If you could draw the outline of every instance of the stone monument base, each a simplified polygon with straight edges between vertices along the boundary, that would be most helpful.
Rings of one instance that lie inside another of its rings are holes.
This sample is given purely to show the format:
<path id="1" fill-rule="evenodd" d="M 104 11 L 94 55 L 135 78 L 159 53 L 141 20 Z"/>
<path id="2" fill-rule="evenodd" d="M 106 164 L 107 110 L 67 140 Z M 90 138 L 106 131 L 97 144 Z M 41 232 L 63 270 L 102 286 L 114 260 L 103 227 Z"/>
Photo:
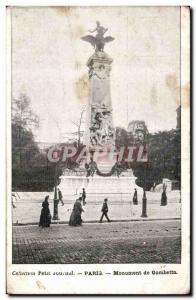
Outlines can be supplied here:
<path id="1" fill-rule="evenodd" d="M 61 176 L 61 182 L 59 187 L 63 194 L 70 195 L 71 199 L 75 194 L 76 198 L 80 196 L 82 192 L 82 188 L 85 188 L 87 196 L 87 201 L 103 201 L 104 198 L 107 198 L 112 201 L 121 201 L 127 200 L 131 201 L 131 197 L 133 196 L 134 190 L 136 187 L 138 194 L 142 194 L 143 192 L 142 188 L 138 187 L 135 182 L 137 178 L 133 175 L 129 176 L 126 173 L 125 176 L 121 176 L 119 177 L 115 176 L 105 177 L 95 175 L 92 177 L 67 175 L 65 176 Z"/>

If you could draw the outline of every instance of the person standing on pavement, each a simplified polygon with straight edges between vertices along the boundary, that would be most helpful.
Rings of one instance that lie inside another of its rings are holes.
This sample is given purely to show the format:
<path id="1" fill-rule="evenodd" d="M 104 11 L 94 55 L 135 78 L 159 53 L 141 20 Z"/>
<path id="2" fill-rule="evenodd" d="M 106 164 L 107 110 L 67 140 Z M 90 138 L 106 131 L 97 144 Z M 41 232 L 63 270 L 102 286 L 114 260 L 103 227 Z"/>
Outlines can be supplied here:
<path id="1" fill-rule="evenodd" d="M 63 207 L 64 203 L 62 199 L 63 199 L 62 193 L 60 189 L 58 187 L 58 196 L 59 200 L 62 204 Z"/>
<path id="2" fill-rule="evenodd" d="M 105 197 L 102 208 L 101 212 L 102 210 L 102 215 L 100 219 L 100 223 L 102 223 L 103 217 L 105 216 L 108 222 L 112 222 L 111 221 L 108 216 L 107 213 L 108 215 L 108 204 L 107 203 L 108 199 L 106 198 Z"/>
<path id="3" fill-rule="evenodd" d="M 85 202 L 86 198 L 86 192 L 84 187 L 82 193 L 82 197 L 83 205 L 87 204 L 86 203 L 86 200 Z"/>
<path id="4" fill-rule="evenodd" d="M 133 199 L 133 203 L 134 205 L 138 205 L 137 191 L 136 187 L 134 192 Z"/>
<path id="5" fill-rule="evenodd" d="M 161 197 L 161 204 L 159 205 L 164 206 L 168 205 L 167 204 L 167 198 L 166 191 L 167 187 L 164 183 L 163 185 L 163 191 Z"/>
<path id="6" fill-rule="evenodd" d="M 45 199 L 42 203 L 42 208 L 40 217 L 39 226 L 44 227 L 50 227 L 51 221 L 51 216 L 49 208 L 49 203 L 48 201 L 49 197 L 48 194 L 45 198 Z"/>

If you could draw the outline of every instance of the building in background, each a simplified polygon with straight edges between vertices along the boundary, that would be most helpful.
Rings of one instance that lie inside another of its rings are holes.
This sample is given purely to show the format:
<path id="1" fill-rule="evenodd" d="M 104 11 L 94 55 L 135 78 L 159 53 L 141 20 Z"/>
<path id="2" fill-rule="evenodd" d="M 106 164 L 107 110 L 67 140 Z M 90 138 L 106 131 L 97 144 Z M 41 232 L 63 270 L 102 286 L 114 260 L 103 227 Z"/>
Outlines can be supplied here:
<path id="1" fill-rule="evenodd" d="M 130 122 L 129 121 L 127 132 L 128 130 L 128 132 L 130 139 L 136 141 L 134 142 L 138 142 L 145 141 L 146 137 L 147 133 L 148 135 L 148 130 L 146 125 L 144 121 L 134 120 Z"/>

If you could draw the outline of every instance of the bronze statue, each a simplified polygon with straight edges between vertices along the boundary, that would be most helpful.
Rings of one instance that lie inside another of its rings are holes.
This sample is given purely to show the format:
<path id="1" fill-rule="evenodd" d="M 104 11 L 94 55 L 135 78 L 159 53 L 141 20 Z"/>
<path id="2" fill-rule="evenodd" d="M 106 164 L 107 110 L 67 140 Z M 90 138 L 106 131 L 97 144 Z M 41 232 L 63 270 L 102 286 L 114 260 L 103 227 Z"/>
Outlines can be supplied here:
<path id="1" fill-rule="evenodd" d="M 114 40 L 114 38 L 110 36 L 104 37 L 104 35 L 108 29 L 101 26 L 99 21 L 96 22 L 97 26 L 94 30 L 89 30 L 90 33 L 95 33 L 93 32 L 97 31 L 97 33 L 95 37 L 91 35 L 88 35 L 81 38 L 81 39 L 90 43 L 94 47 L 96 52 L 101 51 L 103 52 L 105 44 L 106 43 L 110 42 Z"/>

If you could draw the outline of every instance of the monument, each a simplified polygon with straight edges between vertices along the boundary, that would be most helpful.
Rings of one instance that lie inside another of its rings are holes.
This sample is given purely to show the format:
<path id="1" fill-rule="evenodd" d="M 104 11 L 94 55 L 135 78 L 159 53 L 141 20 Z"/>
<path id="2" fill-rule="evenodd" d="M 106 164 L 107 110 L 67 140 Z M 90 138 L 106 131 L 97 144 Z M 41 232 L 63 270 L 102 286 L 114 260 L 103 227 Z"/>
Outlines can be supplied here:
<path id="1" fill-rule="evenodd" d="M 89 35 L 82 37 L 82 40 L 86 41 L 92 44 L 95 49 L 94 54 L 88 59 L 87 64 L 89 76 L 90 86 L 90 94 L 87 113 L 86 132 L 85 145 L 88 146 L 98 146 L 112 145 L 114 142 L 114 130 L 112 116 L 112 107 L 110 89 L 110 77 L 111 65 L 113 60 L 104 52 L 105 43 L 110 42 L 114 40 L 112 36 L 104 37 L 104 33 L 108 30 L 101 26 L 99 21 L 97 21 L 97 28 L 89 32 L 97 32 L 96 36 Z"/>
<path id="2" fill-rule="evenodd" d="M 84 140 L 84 144 L 88 153 L 85 162 L 81 162 L 80 170 L 73 175 L 65 175 L 61 176 L 60 189 L 66 193 L 77 194 L 85 187 L 88 199 L 101 200 L 105 197 L 110 197 L 111 200 L 117 200 L 127 198 L 130 200 L 130 193 L 133 193 L 135 187 L 140 192 L 141 188 L 136 185 L 135 180 L 137 179 L 133 174 L 132 169 L 124 170 L 118 161 L 119 153 L 115 146 L 115 132 L 112 115 L 112 105 L 110 85 L 110 77 L 111 67 L 113 60 L 105 53 L 104 48 L 106 43 L 112 42 L 114 38 L 110 36 L 104 36 L 108 29 L 104 28 L 97 20 L 97 27 L 93 30 L 89 30 L 90 33 L 96 32 L 96 36 L 88 35 L 81 38 L 83 40 L 90 43 L 94 47 L 94 52 L 87 62 L 90 87 L 88 103 L 86 114 L 86 124 Z"/>

